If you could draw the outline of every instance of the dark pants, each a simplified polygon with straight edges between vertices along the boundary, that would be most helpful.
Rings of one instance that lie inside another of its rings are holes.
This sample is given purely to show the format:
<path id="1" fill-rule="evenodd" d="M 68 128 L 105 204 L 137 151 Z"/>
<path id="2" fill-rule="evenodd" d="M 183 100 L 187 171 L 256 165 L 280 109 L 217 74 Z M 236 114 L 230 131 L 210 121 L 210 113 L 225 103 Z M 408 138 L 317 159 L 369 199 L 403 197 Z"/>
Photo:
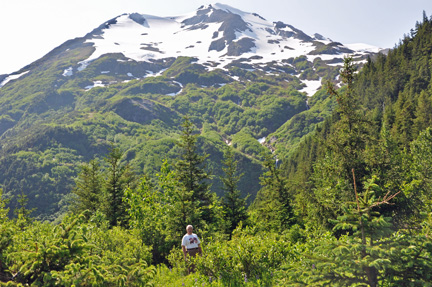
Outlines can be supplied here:
<path id="1" fill-rule="evenodd" d="M 192 249 L 187 249 L 187 254 L 191 257 L 196 257 L 196 256 L 199 252 L 199 248 L 196 248 Z M 186 262 L 188 266 L 188 272 L 189 274 L 193 272 L 195 272 L 195 265 L 189 262 Z"/>

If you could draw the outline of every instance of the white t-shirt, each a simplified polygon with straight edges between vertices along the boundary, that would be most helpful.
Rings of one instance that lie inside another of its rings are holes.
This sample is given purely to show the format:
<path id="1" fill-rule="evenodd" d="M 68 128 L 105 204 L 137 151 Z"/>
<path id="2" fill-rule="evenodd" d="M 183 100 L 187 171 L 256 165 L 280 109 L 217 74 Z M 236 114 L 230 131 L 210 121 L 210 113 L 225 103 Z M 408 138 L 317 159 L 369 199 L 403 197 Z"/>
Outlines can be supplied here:
<path id="1" fill-rule="evenodd" d="M 191 235 L 185 234 L 182 240 L 182 246 L 186 246 L 187 250 L 188 249 L 198 248 L 198 246 L 200 243 L 200 241 L 197 235 L 193 233 Z"/>

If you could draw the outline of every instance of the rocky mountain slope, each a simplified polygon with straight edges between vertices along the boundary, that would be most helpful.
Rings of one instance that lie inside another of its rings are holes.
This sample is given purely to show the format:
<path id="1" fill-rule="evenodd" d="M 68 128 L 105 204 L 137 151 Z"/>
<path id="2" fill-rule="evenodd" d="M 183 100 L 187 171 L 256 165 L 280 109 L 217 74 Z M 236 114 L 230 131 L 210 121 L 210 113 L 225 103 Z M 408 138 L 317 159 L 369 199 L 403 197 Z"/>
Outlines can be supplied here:
<path id="1" fill-rule="evenodd" d="M 163 157 L 173 162 L 176 157 L 175 142 L 178 138 L 182 116 L 189 115 L 201 133 L 199 138 L 202 151 L 210 154 L 209 166 L 217 176 L 221 171 L 222 150 L 227 143 L 235 147 L 242 171 L 246 174 L 239 185 L 244 195 L 251 193 L 253 198 L 259 188 L 260 156 L 266 137 L 268 146 L 283 154 L 325 117 L 332 107 L 331 101 L 323 92 L 313 96 L 326 80 L 338 81 L 338 71 L 344 56 L 352 55 L 359 65 L 378 52 L 378 48 L 362 45 L 344 45 L 319 35 L 309 36 L 292 26 L 281 22 L 271 23 L 257 14 L 247 13 L 222 4 L 216 4 L 201 7 L 189 15 L 165 18 L 135 13 L 121 15 L 104 23 L 84 37 L 69 40 L 39 60 L 10 75 L 0 75 L 0 182 L 6 195 L 12 198 L 12 206 L 16 205 L 16 195 L 22 192 L 28 196 L 31 207 L 37 207 L 40 215 L 46 216 L 61 212 L 65 206 L 80 164 L 96 157 L 103 157 L 112 141 L 125 151 L 125 159 L 131 162 L 138 173 L 153 173 L 160 167 Z M 220 184 L 215 184 L 212 189 L 220 195 Z"/>

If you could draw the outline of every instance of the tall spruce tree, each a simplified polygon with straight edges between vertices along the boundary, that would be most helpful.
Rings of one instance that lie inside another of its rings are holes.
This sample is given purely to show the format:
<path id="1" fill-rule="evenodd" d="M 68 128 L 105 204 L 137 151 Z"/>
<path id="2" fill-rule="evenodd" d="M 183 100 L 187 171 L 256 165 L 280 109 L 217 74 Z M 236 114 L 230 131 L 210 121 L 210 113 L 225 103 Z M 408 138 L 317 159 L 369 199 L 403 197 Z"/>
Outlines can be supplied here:
<path id="1" fill-rule="evenodd" d="M 259 192 L 251 208 L 251 216 L 253 220 L 257 225 L 261 225 L 263 229 L 278 231 L 288 230 L 295 222 L 294 212 L 292 202 L 292 196 L 289 192 L 286 178 L 283 175 L 280 169 L 278 168 L 276 159 L 273 154 L 268 153 L 264 155 L 263 166 L 266 170 L 260 178 L 260 182 L 263 187 Z"/>
<path id="2" fill-rule="evenodd" d="M 206 165 L 205 161 L 208 156 L 207 154 L 199 155 L 197 148 L 197 134 L 194 134 L 195 129 L 189 117 L 185 116 L 182 125 L 182 133 L 180 141 L 177 143 L 180 148 L 180 159 L 176 162 L 175 167 L 178 180 L 184 193 L 185 199 L 190 197 L 190 200 L 197 203 L 197 207 L 201 210 L 201 219 L 207 223 L 211 223 L 214 219 L 214 214 L 212 208 L 214 197 L 210 192 L 210 188 L 209 183 L 210 175 L 206 170 Z"/>
<path id="3" fill-rule="evenodd" d="M 72 192 L 76 195 L 76 199 L 72 203 L 72 207 L 71 207 L 74 212 L 79 213 L 85 210 L 88 210 L 93 213 L 101 207 L 102 200 L 103 184 L 102 173 L 99 162 L 94 159 L 87 164 L 81 165 L 81 170 L 75 182 L 76 185 Z"/>
<path id="4" fill-rule="evenodd" d="M 306 215 L 311 223 L 330 228 L 329 219 L 336 219 L 342 212 L 342 203 L 354 200 L 354 191 L 351 182 L 351 172 L 353 168 L 361 180 L 356 183 L 359 190 L 363 189 L 363 179 L 369 177 L 371 171 L 367 161 L 366 150 L 368 145 L 372 143 L 373 139 L 371 132 L 372 123 L 365 117 L 363 108 L 359 102 L 358 96 L 353 89 L 356 69 L 350 56 L 344 59 L 344 66 L 341 72 L 342 83 L 347 84 L 341 89 L 337 91 L 332 83 L 328 83 L 328 93 L 335 98 L 338 104 L 336 109 L 332 116 L 332 124 L 327 135 L 323 140 L 324 155 L 313 164 L 313 171 L 310 178 L 311 184 L 309 190 L 304 192 L 311 195 L 305 198 L 307 202 L 297 204 L 306 206 Z"/>
<path id="5" fill-rule="evenodd" d="M 327 150 L 332 153 L 332 157 L 339 161 L 344 173 L 342 176 L 346 179 L 350 179 L 351 173 L 351 169 L 354 168 L 359 177 L 363 179 L 366 176 L 368 176 L 367 169 L 363 153 L 367 145 L 371 140 L 370 130 L 371 126 L 371 122 L 364 116 L 364 108 L 360 105 L 358 96 L 353 89 L 356 69 L 351 56 L 344 58 L 344 66 L 340 74 L 342 81 L 345 85 L 343 90 L 339 91 L 334 87 L 332 83 L 328 82 L 328 93 L 334 97 L 338 103 L 336 111 L 333 117 L 338 119 L 334 125 L 334 129 L 326 142 Z M 362 183 L 358 183 L 360 189 Z"/>
<path id="6" fill-rule="evenodd" d="M 136 176 L 132 171 L 128 163 L 122 163 L 123 152 L 119 148 L 111 147 L 109 154 L 103 159 L 108 163 L 107 176 L 105 183 L 105 191 L 106 195 L 105 200 L 105 213 L 109 221 L 111 226 L 119 225 L 123 226 L 127 225 L 128 217 L 127 202 L 123 200 L 126 188 L 131 188 L 136 180 Z"/>
<path id="7" fill-rule="evenodd" d="M 28 200 L 27 196 L 23 193 L 22 194 L 18 196 L 18 200 L 19 208 L 15 209 L 14 212 L 17 217 L 16 223 L 17 225 L 21 230 L 32 223 L 33 219 L 31 216 L 32 212 L 36 210 L 36 208 L 29 209 L 27 208 Z"/>
<path id="8" fill-rule="evenodd" d="M 240 222 L 247 220 L 246 203 L 246 198 L 241 198 L 241 194 L 237 187 L 239 181 L 243 174 L 238 174 L 237 165 L 238 167 L 238 162 L 235 160 L 233 148 L 227 146 L 224 151 L 224 158 L 222 170 L 224 171 L 224 176 L 219 177 L 223 183 L 224 198 L 222 204 L 223 209 L 227 223 L 227 230 L 230 235 Z"/>
<path id="9" fill-rule="evenodd" d="M 409 147 L 409 142 L 413 140 L 413 134 L 414 130 L 415 108 L 413 96 L 413 90 L 409 91 L 404 91 L 400 93 L 398 99 L 395 104 L 395 122 L 393 126 L 392 130 L 394 137 L 398 139 L 401 144 L 405 147 Z"/>
<path id="10" fill-rule="evenodd" d="M 432 102 L 430 98 L 430 94 L 427 91 L 423 90 L 420 94 L 417 101 L 417 107 L 415 111 L 414 128 L 417 135 L 428 127 L 431 126 L 432 122 Z"/>

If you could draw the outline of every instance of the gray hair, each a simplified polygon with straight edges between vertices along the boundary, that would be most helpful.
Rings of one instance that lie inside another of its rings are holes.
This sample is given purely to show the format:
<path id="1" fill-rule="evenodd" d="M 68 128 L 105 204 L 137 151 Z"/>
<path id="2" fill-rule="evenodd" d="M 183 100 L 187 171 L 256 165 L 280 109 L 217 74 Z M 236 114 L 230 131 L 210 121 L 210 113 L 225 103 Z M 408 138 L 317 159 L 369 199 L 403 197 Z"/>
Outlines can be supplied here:
<path id="1" fill-rule="evenodd" d="M 186 228 L 186 232 L 190 226 L 193 230 L 193 226 L 191 225 L 187 225 Z"/>

